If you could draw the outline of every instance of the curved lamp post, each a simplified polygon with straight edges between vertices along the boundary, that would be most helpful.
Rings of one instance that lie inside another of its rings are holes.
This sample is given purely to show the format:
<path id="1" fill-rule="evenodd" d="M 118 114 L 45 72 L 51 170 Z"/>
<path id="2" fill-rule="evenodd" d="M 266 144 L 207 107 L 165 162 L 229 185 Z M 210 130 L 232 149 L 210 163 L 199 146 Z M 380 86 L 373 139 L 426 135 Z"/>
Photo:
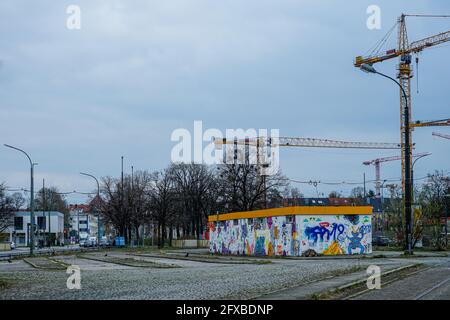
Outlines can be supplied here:
<path id="1" fill-rule="evenodd" d="M 412 196 L 412 202 L 414 202 L 414 167 L 416 163 L 418 160 L 431 155 L 431 153 L 426 153 L 422 155 L 417 157 L 413 162 L 411 172 L 412 190 L 413 191 Z"/>
<path id="2" fill-rule="evenodd" d="M 34 219 L 35 221 L 34 212 L 34 166 L 38 164 L 33 162 L 31 158 L 25 151 L 16 147 L 6 144 L 3 146 L 13 149 L 22 153 L 27 157 L 30 163 L 30 224 L 31 228 L 30 233 L 30 255 L 34 255 L 34 232 L 35 226 Z"/>
<path id="3" fill-rule="evenodd" d="M 97 215 L 97 245 L 100 245 L 100 212 L 96 207 Z M 99 199 L 99 184 L 98 179 L 94 176 L 90 174 L 86 173 L 80 172 L 81 175 L 84 175 L 92 178 L 96 181 L 97 187 L 97 199 Z"/>
<path id="4" fill-rule="evenodd" d="M 397 84 L 400 88 L 402 92 L 403 96 L 405 100 L 404 119 L 404 126 L 403 130 L 405 138 L 404 149 L 404 177 L 405 181 L 404 200 L 404 212 L 406 224 L 405 232 L 406 248 L 408 254 L 412 254 L 412 245 L 411 241 L 412 231 L 412 209 L 411 198 L 412 194 L 411 181 L 411 165 L 410 142 L 410 136 L 409 111 L 408 98 L 406 93 L 404 89 L 398 81 L 393 78 L 389 76 L 379 72 L 371 65 L 366 64 L 362 64 L 360 68 L 363 72 L 377 74 L 391 80 Z"/>

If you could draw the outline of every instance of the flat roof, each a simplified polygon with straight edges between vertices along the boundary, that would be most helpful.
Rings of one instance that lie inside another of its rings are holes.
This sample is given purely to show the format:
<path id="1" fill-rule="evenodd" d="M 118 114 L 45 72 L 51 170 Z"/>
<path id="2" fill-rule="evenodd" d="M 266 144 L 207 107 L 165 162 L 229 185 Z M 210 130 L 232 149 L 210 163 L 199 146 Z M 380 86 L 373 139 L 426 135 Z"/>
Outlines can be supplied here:
<path id="1" fill-rule="evenodd" d="M 372 206 L 294 206 L 292 207 L 288 207 L 260 210 L 228 213 L 224 214 L 213 214 L 208 217 L 209 222 L 230 220 L 248 218 L 255 218 L 279 216 L 294 215 L 372 215 Z"/>
<path id="2" fill-rule="evenodd" d="M 58 211 L 34 211 L 36 217 L 44 216 L 48 216 L 49 212 L 50 212 L 50 215 L 53 216 L 64 217 L 64 214 Z M 17 211 L 19 212 L 15 212 L 15 216 L 19 217 L 22 216 L 30 216 L 31 212 L 29 211 Z"/>

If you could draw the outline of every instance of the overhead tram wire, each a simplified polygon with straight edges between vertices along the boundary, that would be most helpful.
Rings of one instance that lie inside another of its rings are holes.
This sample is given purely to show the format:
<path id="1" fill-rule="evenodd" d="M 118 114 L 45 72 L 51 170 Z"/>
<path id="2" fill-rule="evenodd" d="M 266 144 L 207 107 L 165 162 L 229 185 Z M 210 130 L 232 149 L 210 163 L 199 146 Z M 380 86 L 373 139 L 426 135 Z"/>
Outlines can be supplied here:
<path id="1" fill-rule="evenodd" d="M 299 180 L 287 178 L 283 180 L 285 180 L 296 183 L 300 184 L 304 184 L 316 186 L 320 184 L 325 185 L 362 185 L 365 183 L 363 182 L 339 181 L 335 182 L 331 181 L 311 180 Z M 388 182 L 397 182 L 401 181 L 401 178 L 390 178 L 386 179 L 382 179 Z M 415 180 L 423 180 L 429 178 L 429 176 L 425 176 L 420 178 L 415 178 Z M 375 180 L 366 180 L 365 184 L 370 183 L 374 183 L 377 181 Z"/>

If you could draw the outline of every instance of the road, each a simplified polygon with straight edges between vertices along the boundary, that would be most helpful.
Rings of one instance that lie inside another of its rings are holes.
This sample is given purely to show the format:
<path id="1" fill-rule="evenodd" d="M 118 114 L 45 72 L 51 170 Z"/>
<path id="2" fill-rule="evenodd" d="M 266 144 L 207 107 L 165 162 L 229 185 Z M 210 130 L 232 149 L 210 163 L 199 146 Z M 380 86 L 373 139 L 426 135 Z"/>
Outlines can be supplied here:
<path id="1" fill-rule="evenodd" d="M 85 252 L 82 256 L 69 254 L 51 257 L 65 264 L 79 266 L 81 273 L 81 290 L 69 290 L 66 284 L 69 276 L 64 268 L 52 270 L 34 267 L 22 259 L 0 262 L 0 280 L 6 281 L 10 285 L 0 291 L 0 299 L 132 299 L 254 299 L 268 293 L 281 290 L 291 286 L 299 286 L 340 273 L 352 271 L 357 267 L 364 269 L 374 262 L 387 267 L 395 267 L 407 264 L 405 260 L 395 261 L 388 259 L 328 259 L 324 260 L 310 259 L 265 259 L 265 263 L 261 263 L 261 258 L 241 258 L 233 257 L 233 260 L 246 259 L 248 263 L 230 263 L 230 257 L 221 257 L 206 262 L 207 254 L 202 261 L 169 258 L 165 259 L 147 256 L 137 257 L 149 262 L 149 267 L 133 266 L 129 259 L 135 257 L 131 252 L 112 250 L 107 252 Z M 46 264 L 41 256 L 31 261 L 42 266 L 51 266 L 51 262 Z M 156 264 L 164 264 L 168 267 L 158 268 Z M 195 254 L 190 253 L 189 258 Z"/>
<path id="2" fill-rule="evenodd" d="M 426 257 L 410 259 L 396 257 L 382 258 L 329 257 L 325 259 L 304 258 L 300 259 L 265 259 L 250 257 L 215 257 L 191 249 L 188 256 L 183 252 L 182 256 L 173 256 L 173 249 L 162 257 L 155 256 L 155 252 L 142 254 L 126 250 L 88 251 L 78 254 L 53 255 L 50 260 L 44 257 L 0 261 L 0 282 L 6 282 L 7 286 L 0 287 L 0 299 L 179 299 L 183 300 L 188 299 L 304 299 L 319 291 L 326 290 L 357 280 L 367 278 L 366 270 L 369 265 L 378 265 L 384 271 L 391 270 L 417 263 L 422 263 L 432 268 L 384 287 L 380 291 L 375 291 L 356 297 L 358 299 L 413 299 L 423 294 L 419 299 L 448 299 L 448 282 L 443 282 L 449 274 L 449 257 Z M 81 290 L 71 290 L 67 288 L 68 275 L 66 269 L 68 265 L 77 266 L 81 269 Z M 55 265 L 53 261 L 58 261 L 61 265 Z M 424 292 L 432 287 L 431 292 Z"/>
<path id="3" fill-rule="evenodd" d="M 403 279 L 398 280 L 386 285 L 379 290 L 373 290 L 361 295 L 355 297 L 354 300 L 450 300 L 450 258 L 421 261 L 428 265 L 426 269 L 417 272 Z"/>

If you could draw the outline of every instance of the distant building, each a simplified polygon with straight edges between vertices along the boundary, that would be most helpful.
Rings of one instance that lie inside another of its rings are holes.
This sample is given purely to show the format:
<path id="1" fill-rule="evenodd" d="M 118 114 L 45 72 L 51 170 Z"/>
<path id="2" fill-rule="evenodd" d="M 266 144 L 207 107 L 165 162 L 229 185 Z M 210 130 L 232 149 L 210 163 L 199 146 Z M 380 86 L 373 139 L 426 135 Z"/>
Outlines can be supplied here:
<path id="1" fill-rule="evenodd" d="M 53 245 L 63 243 L 64 239 L 64 214 L 57 211 L 44 212 L 40 211 L 35 211 L 35 218 L 34 222 L 36 226 L 36 234 L 35 238 L 36 244 L 41 240 L 46 242 L 51 239 Z M 18 246 L 27 246 L 29 245 L 31 221 L 31 213 L 28 211 L 20 211 L 15 213 L 13 226 L 12 226 L 5 230 L 5 233 L 9 233 L 9 239 L 14 242 Z"/>
<path id="2" fill-rule="evenodd" d="M 69 238 L 76 239 L 80 239 L 90 237 L 97 237 L 98 233 L 98 217 L 97 213 L 92 212 L 91 206 L 83 204 L 76 204 L 74 205 L 70 205 L 69 210 L 69 225 L 70 223 L 69 232 Z M 100 235 L 101 237 L 104 231 L 100 230 Z M 101 229 L 102 229 L 102 225 L 100 224 Z"/>
<path id="3" fill-rule="evenodd" d="M 298 206 L 354 206 L 369 205 L 373 207 L 373 212 L 382 212 L 382 204 L 380 198 L 283 198 L 283 207 Z M 383 202 L 385 203 L 390 199 L 383 199 Z"/>

